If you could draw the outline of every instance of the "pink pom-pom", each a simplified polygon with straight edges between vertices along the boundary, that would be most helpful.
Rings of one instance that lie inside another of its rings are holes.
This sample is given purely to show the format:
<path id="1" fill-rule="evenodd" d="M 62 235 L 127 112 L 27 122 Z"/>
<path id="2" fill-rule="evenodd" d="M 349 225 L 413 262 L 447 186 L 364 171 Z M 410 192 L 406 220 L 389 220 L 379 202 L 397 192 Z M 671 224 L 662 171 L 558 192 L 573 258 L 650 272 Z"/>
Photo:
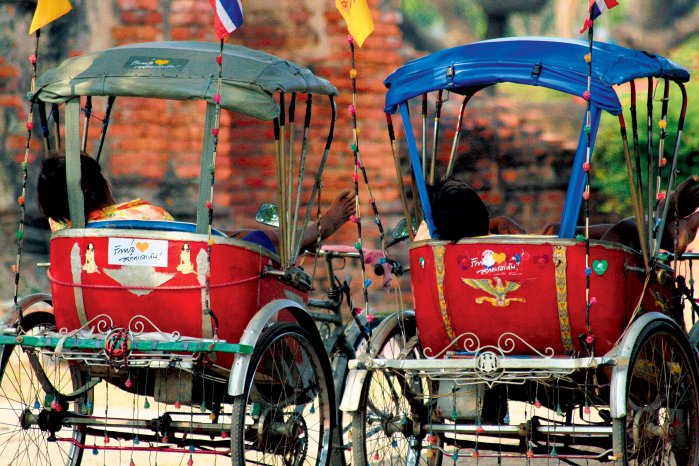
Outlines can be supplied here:
<path id="1" fill-rule="evenodd" d="M 222 55 L 217 55 L 215 59 L 217 64 L 221 65 L 222 63 L 222 59 L 223 59 Z"/>
<path id="2" fill-rule="evenodd" d="M 357 159 L 356 166 L 361 169 L 362 168 L 362 164 L 360 159 Z"/>
<path id="3" fill-rule="evenodd" d="M 592 344 L 594 341 L 594 336 L 590 334 L 586 336 L 586 341 L 588 344 Z"/>
<path id="4" fill-rule="evenodd" d="M 223 431 L 221 435 L 222 438 L 225 439 L 229 438 L 229 433 L 227 431 Z"/>
<path id="5" fill-rule="evenodd" d="M 350 34 L 347 35 L 347 40 L 349 44 L 353 44 L 354 42 L 353 36 Z"/>
<path id="6" fill-rule="evenodd" d="M 177 409 L 181 408 L 181 404 L 178 400 L 174 405 L 175 408 Z"/>
<path id="7" fill-rule="evenodd" d="M 537 398 L 534 403 L 534 405 L 536 408 L 540 408 L 542 405 L 541 403 Z"/>
<path id="8" fill-rule="evenodd" d="M 349 218 L 350 221 L 354 223 L 358 223 L 358 217 L 355 215 L 351 215 Z"/>
<path id="9" fill-rule="evenodd" d="M 213 98 L 215 103 L 219 104 L 221 100 L 221 98 L 220 94 L 215 94 Z"/>
<path id="10" fill-rule="evenodd" d="M 353 314 L 356 315 L 360 315 L 362 312 L 362 308 L 357 307 L 353 309 Z"/>
<path id="11" fill-rule="evenodd" d="M 590 414 L 591 411 L 589 406 L 585 406 L 583 409 L 584 414 Z"/>
<path id="12" fill-rule="evenodd" d="M 358 176 L 357 174 L 353 174 L 352 177 L 353 180 L 356 184 L 358 181 Z"/>
<path id="13" fill-rule="evenodd" d="M 210 200 L 206 202 L 206 205 L 207 209 L 211 209 L 213 204 L 212 205 L 212 200 L 211 202 Z"/>
<path id="14" fill-rule="evenodd" d="M 583 95 L 582 95 L 585 100 L 588 101 L 590 100 L 590 91 L 587 90 L 583 92 Z"/>
<path id="15" fill-rule="evenodd" d="M 662 191 L 658 193 L 656 198 L 659 202 L 660 201 L 664 200 L 666 196 L 665 192 L 662 192 Z"/>
<path id="16" fill-rule="evenodd" d="M 192 466 L 193 464 L 194 463 L 192 458 L 190 458 L 187 463 L 188 466 Z"/>
<path id="17" fill-rule="evenodd" d="M 212 130 L 212 134 L 214 137 L 218 137 L 219 133 L 219 128 L 213 128 Z"/>
<path id="18" fill-rule="evenodd" d="M 110 442 L 110 438 L 108 436 L 104 436 L 104 443 L 107 444 Z"/>
<path id="19" fill-rule="evenodd" d="M 590 304 L 594 304 L 593 305 L 597 303 L 597 298 L 593 296 L 593 297 L 590 298 Z"/>
<path id="20" fill-rule="evenodd" d="M 33 123 L 31 122 L 27 122 L 25 126 L 26 126 L 27 131 L 31 131 L 33 128 Z"/>
<path id="21" fill-rule="evenodd" d="M 585 201 L 589 200 L 590 196 L 590 193 L 588 191 L 584 191 L 582 196 Z"/>
<path id="22" fill-rule="evenodd" d="M 32 65 L 35 65 L 37 63 L 37 59 L 36 55 L 33 54 L 29 56 L 29 60 Z"/>
<path id="23" fill-rule="evenodd" d="M 373 322 L 375 318 L 374 314 L 367 314 L 366 318 L 369 323 Z"/>
<path id="24" fill-rule="evenodd" d="M 350 104 L 348 107 L 348 111 L 351 115 L 355 115 L 356 111 L 356 110 L 353 104 Z"/>
<path id="25" fill-rule="evenodd" d="M 125 385 L 126 388 L 131 388 L 133 385 L 133 383 L 131 379 L 130 378 L 126 380 Z"/>
<path id="26" fill-rule="evenodd" d="M 589 172 L 591 166 L 589 162 L 584 162 L 582 167 L 585 172 Z"/>

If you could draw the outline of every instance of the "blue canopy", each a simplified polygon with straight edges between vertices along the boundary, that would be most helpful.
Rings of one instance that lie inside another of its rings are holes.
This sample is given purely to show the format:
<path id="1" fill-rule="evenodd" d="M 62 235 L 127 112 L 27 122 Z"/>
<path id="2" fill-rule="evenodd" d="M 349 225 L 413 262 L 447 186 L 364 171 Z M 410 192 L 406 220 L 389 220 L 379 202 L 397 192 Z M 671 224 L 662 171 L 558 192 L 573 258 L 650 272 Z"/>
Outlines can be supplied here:
<path id="1" fill-rule="evenodd" d="M 428 92 L 442 89 L 463 95 L 497 83 L 508 82 L 546 87 L 580 97 L 587 88 L 588 66 L 583 57 L 589 50 L 589 42 L 580 40 L 540 37 L 518 37 L 489 40 L 443 50 L 405 64 L 389 75 L 384 82 L 388 89 L 385 102 L 385 112 L 394 113 L 400 103 Z M 595 42 L 593 46 L 591 104 L 615 115 L 621 114 L 621 105 L 612 86 L 622 84 L 637 78 L 650 77 L 664 77 L 683 82 L 689 81 L 690 74 L 685 68 L 663 57 L 607 43 Z"/>
<path id="2" fill-rule="evenodd" d="M 384 82 L 388 89 L 384 109 L 386 113 L 393 113 L 400 107 L 411 163 L 425 218 L 431 234 L 436 235 L 422 170 L 417 168 L 421 164 L 410 120 L 408 100 L 432 91 L 443 90 L 463 95 L 471 94 L 497 83 L 513 83 L 544 87 L 582 97 L 588 86 L 588 64 L 583 57 L 590 51 L 589 41 L 541 37 L 518 37 L 489 40 L 443 50 L 405 64 L 389 75 Z M 593 148 L 601 114 L 604 109 L 614 115 L 620 115 L 622 108 L 613 86 L 623 84 L 638 78 L 666 78 L 685 83 L 691 75 L 685 68 L 663 57 L 607 43 L 595 42 L 592 49 L 590 134 L 590 150 Z M 574 160 L 559 233 L 559 237 L 573 237 L 581 204 L 585 175 L 582 168 L 587 152 L 586 122 L 584 119 Z"/>

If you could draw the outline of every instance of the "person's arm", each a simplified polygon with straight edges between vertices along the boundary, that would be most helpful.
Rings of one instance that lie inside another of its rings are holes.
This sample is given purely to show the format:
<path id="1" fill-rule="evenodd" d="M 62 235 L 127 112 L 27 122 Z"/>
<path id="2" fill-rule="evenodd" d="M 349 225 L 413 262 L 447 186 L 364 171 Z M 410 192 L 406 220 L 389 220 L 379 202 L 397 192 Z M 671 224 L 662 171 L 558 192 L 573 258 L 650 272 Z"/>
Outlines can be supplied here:
<path id="1" fill-rule="evenodd" d="M 323 240 L 330 236 L 347 222 L 354 212 L 355 206 L 355 197 L 348 191 L 344 191 L 334 199 L 330 206 L 321 218 L 320 222 L 314 221 L 309 223 L 301 239 L 301 250 L 312 250 L 317 243 L 320 223 L 320 239 Z M 279 252 L 280 242 L 279 228 L 267 227 L 257 229 L 267 235 Z M 238 230 L 224 233 L 234 237 L 252 230 Z"/>
<path id="2" fill-rule="evenodd" d="M 526 230 L 521 225 L 511 218 L 506 216 L 498 216 L 490 219 L 489 224 L 489 232 L 495 234 L 500 234 L 504 235 L 509 234 L 526 234 Z"/>

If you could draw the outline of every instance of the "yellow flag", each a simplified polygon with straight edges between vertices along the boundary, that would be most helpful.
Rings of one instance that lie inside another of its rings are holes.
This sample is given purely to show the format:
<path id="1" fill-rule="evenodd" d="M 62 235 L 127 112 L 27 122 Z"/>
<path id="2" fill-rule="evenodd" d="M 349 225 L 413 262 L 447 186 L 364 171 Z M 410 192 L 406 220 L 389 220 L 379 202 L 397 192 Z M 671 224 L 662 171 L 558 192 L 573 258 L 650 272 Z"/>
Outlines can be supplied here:
<path id="1" fill-rule="evenodd" d="M 38 0 L 37 6 L 34 15 L 32 22 L 30 26 L 29 35 L 33 34 L 36 30 L 41 28 L 71 11 L 72 7 L 69 0 Z"/>
<path id="2" fill-rule="evenodd" d="M 374 25 L 370 10 L 367 4 L 367 0 L 336 0 L 336 6 L 339 11 L 345 20 L 349 32 L 353 37 L 355 42 L 361 47 L 366 39 L 374 30 Z"/>

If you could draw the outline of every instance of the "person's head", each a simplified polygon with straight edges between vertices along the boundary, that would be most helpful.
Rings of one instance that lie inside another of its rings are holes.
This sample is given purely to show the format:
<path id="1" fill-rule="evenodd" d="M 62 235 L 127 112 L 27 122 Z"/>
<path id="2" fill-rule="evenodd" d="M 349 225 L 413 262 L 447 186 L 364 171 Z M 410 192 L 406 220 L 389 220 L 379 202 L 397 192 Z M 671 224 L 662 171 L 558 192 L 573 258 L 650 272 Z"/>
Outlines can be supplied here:
<path id="1" fill-rule="evenodd" d="M 63 151 L 51 151 L 48 157 L 42 162 L 41 173 L 38 180 L 38 200 L 40 209 L 45 216 L 57 220 L 70 220 L 70 215 L 68 202 L 66 178 L 66 158 Z M 84 196 L 84 206 L 86 218 L 90 212 L 115 204 L 109 183 L 102 174 L 99 163 L 91 157 L 85 153 L 81 153 L 81 185 Z"/>
<path id="2" fill-rule="evenodd" d="M 489 231 L 489 214 L 485 205 L 476 192 L 463 181 L 449 177 L 442 180 L 434 186 L 431 205 L 434 223 L 440 238 L 455 241 L 461 238 L 468 237 L 487 235 Z"/>

